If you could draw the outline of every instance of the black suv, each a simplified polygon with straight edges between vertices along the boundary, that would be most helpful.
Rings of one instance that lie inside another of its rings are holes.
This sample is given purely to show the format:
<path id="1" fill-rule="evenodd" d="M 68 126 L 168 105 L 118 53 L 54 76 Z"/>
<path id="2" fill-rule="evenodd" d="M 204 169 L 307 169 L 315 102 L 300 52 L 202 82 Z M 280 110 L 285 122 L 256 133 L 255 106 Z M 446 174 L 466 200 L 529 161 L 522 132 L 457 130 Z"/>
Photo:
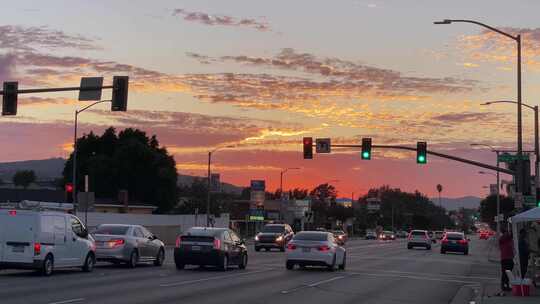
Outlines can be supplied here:
<path id="1" fill-rule="evenodd" d="M 276 248 L 283 252 L 285 250 L 287 243 L 294 237 L 294 233 L 291 227 L 287 224 L 266 224 L 263 228 L 255 237 L 254 241 L 255 251 L 259 251 L 263 248 L 268 251 L 273 248 Z"/>

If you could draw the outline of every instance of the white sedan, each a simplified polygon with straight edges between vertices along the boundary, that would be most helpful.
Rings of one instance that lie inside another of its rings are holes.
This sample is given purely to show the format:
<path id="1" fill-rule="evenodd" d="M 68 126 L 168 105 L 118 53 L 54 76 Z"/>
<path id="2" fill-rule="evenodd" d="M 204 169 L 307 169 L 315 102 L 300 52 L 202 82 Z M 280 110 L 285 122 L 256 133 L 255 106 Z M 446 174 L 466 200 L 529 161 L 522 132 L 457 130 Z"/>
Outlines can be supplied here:
<path id="1" fill-rule="evenodd" d="M 297 233 L 287 245 L 286 260 L 286 269 L 291 270 L 297 265 L 301 267 L 310 266 L 320 266 L 327 267 L 328 270 L 333 271 L 338 268 L 344 271 L 346 264 L 346 251 L 344 247 L 339 246 L 332 233 L 316 231 L 306 231 Z"/>

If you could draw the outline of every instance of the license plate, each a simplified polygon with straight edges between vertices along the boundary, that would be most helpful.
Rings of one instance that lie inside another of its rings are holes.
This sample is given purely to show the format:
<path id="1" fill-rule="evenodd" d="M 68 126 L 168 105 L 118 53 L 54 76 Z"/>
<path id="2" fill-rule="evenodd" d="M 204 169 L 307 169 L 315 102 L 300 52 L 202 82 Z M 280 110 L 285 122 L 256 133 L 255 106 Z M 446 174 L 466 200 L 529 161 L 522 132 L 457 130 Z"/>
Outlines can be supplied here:
<path id="1" fill-rule="evenodd" d="M 191 249 L 194 251 L 200 251 L 201 249 L 201 247 L 199 246 L 191 246 Z"/>
<path id="2" fill-rule="evenodd" d="M 301 251 L 308 253 L 312 250 L 311 249 L 306 247 L 305 247 L 301 249 L 303 250 Z"/>
<path id="3" fill-rule="evenodd" d="M 12 252 L 19 253 L 23 253 L 25 251 L 24 246 L 13 246 L 12 248 Z"/>
<path id="4" fill-rule="evenodd" d="M 450 241 L 451 244 L 455 244 L 457 242 L 455 241 Z"/>

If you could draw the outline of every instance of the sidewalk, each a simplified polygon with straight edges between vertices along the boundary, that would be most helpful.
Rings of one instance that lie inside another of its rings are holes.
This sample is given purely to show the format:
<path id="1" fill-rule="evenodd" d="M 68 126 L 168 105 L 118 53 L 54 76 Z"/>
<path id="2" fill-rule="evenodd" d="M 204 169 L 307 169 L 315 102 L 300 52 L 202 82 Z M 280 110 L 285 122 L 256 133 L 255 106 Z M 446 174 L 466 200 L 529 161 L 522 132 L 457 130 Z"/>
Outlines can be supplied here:
<path id="1" fill-rule="evenodd" d="M 512 296 L 512 292 L 504 292 L 504 296 L 499 295 L 501 291 L 499 284 L 491 284 L 482 286 L 482 290 L 478 296 L 476 301 L 470 303 L 481 304 L 524 304 L 533 303 L 537 304 L 540 303 L 540 288 L 534 288 L 534 286 L 531 286 L 531 291 L 529 297 L 520 297 Z M 500 259 L 496 240 L 493 238 L 488 241 L 490 242 L 488 252 L 488 261 L 498 265 L 496 266 L 499 267 Z"/>

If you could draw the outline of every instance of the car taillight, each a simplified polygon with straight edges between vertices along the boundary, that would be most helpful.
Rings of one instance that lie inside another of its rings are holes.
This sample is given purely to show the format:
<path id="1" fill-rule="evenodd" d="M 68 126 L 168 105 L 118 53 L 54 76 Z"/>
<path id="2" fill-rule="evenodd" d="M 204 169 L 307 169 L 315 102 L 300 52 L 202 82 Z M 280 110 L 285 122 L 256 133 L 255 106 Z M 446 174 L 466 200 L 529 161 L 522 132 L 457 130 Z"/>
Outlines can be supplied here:
<path id="1" fill-rule="evenodd" d="M 11 216 L 16 216 L 17 213 L 16 210 L 11 210 L 7 213 Z"/>
<path id="2" fill-rule="evenodd" d="M 175 247 L 178 248 L 179 248 L 181 244 L 181 236 L 179 236 L 176 238 Z"/>
<path id="3" fill-rule="evenodd" d="M 461 240 L 459 240 L 458 243 L 464 245 L 466 245 L 468 243 L 467 240 L 463 239 Z"/>
<path id="4" fill-rule="evenodd" d="M 443 244 L 447 244 L 448 242 L 448 240 L 447 239 L 443 239 L 442 242 Z"/>
<path id="5" fill-rule="evenodd" d="M 37 256 L 41 254 L 41 244 L 39 243 L 35 243 L 34 246 L 34 255 Z"/>
<path id="6" fill-rule="evenodd" d="M 125 244 L 125 240 L 123 239 L 112 239 L 114 240 L 110 240 L 107 242 L 109 247 L 112 248 L 124 245 Z"/>
<path id="7" fill-rule="evenodd" d="M 221 243 L 220 239 L 215 238 L 214 241 L 214 249 L 220 249 L 221 247 Z"/>
<path id="8" fill-rule="evenodd" d="M 329 251 L 330 249 L 330 247 L 326 245 L 322 245 L 324 246 L 319 246 L 318 249 L 320 251 Z"/>
<path id="9" fill-rule="evenodd" d="M 294 244 L 291 243 L 287 244 L 287 249 L 292 251 L 293 250 L 294 250 L 298 247 Z"/>

